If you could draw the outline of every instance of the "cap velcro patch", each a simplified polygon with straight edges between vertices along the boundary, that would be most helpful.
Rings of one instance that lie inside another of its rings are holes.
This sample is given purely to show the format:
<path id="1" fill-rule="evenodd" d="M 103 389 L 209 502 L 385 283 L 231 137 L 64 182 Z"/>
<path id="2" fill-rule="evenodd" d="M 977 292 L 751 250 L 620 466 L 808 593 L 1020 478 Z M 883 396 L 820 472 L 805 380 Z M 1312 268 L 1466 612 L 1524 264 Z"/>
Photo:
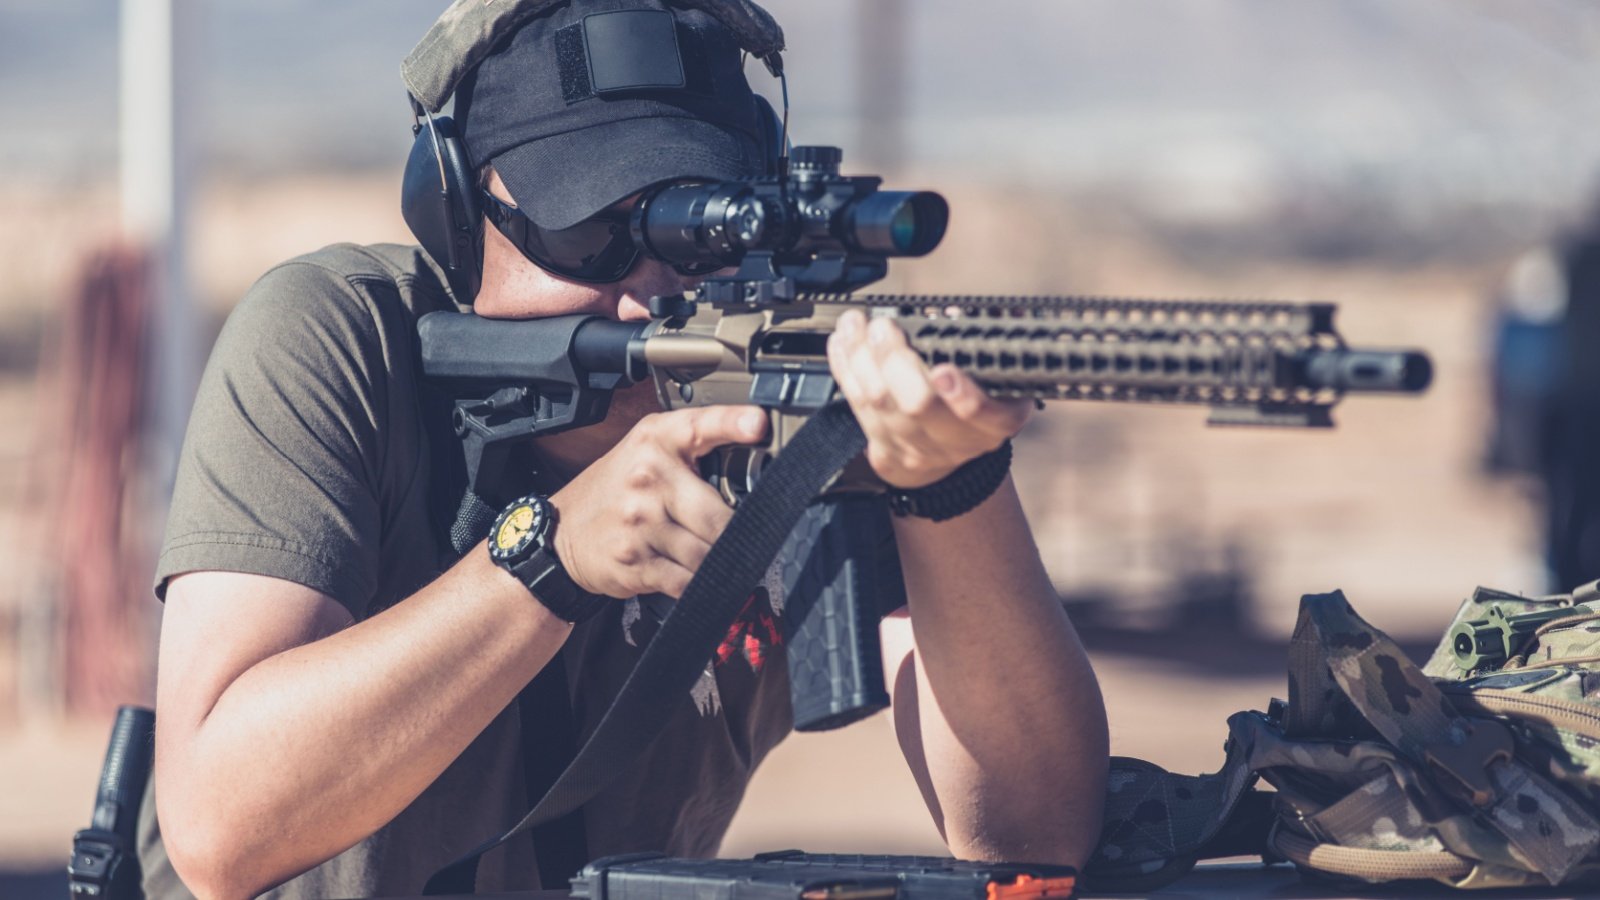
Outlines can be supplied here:
<path id="1" fill-rule="evenodd" d="M 670 12 L 640 9 L 591 14 L 583 19 L 586 52 L 592 89 L 599 95 L 624 91 L 683 88 L 685 83 L 684 70 L 676 36 L 675 20 Z"/>
<path id="2" fill-rule="evenodd" d="M 556 30 L 554 40 L 563 97 L 568 105 L 594 96 L 590 81 L 583 27 L 580 22 Z"/>
<path id="3" fill-rule="evenodd" d="M 438 113 L 465 75 L 479 64 L 503 38 L 529 19 L 560 4 L 564 0 L 502 0 L 488 4 L 482 0 L 455 0 L 406 58 L 401 65 L 402 78 L 413 98 L 429 110 Z M 759 57 L 784 49 L 783 31 L 766 11 L 751 0 L 667 0 L 672 3 L 706 12 L 723 23 L 744 49 Z M 591 91 L 627 89 L 616 86 L 640 75 L 653 82 L 633 87 L 656 87 L 665 70 L 655 68 L 661 60 L 653 58 L 644 70 L 638 71 L 625 64 L 616 69 L 588 73 Z M 603 75 L 608 81 L 604 85 L 593 82 Z M 680 85 L 682 80 L 682 59 L 678 62 Z"/>

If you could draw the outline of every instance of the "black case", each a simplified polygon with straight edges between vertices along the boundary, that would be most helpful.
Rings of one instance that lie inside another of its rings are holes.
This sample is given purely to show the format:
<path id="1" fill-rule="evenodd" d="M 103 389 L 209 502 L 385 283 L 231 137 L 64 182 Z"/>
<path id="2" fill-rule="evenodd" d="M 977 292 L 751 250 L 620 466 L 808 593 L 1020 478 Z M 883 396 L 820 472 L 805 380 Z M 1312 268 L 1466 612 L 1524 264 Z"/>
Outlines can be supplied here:
<path id="1" fill-rule="evenodd" d="M 936 857 L 827 854 L 809 854 L 792 850 L 759 855 L 749 860 L 716 860 L 669 858 L 660 854 L 636 854 L 607 857 L 591 862 L 572 880 L 572 897 L 582 900 L 891 900 L 1069 900 L 1075 896 L 1076 870 L 1065 866 L 971 862 Z"/>

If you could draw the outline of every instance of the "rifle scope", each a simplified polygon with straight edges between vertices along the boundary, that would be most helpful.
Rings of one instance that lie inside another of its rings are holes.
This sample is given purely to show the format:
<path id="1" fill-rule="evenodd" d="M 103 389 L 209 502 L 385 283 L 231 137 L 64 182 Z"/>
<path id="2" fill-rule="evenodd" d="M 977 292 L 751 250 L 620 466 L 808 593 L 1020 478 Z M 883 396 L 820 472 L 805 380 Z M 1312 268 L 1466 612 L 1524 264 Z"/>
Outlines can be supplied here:
<path id="1" fill-rule="evenodd" d="M 837 147 L 805 146 L 794 148 L 788 176 L 768 176 L 740 181 L 666 185 L 647 192 L 635 209 L 630 223 L 633 240 L 647 255 L 675 265 L 739 265 L 748 253 L 765 252 L 781 259 L 808 258 L 829 254 L 893 257 L 926 255 L 942 240 L 948 220 L 948 205 L 942 196 L 932 192 L 880 191 L 877 176 L 840 176 L 841 151 Z"/>

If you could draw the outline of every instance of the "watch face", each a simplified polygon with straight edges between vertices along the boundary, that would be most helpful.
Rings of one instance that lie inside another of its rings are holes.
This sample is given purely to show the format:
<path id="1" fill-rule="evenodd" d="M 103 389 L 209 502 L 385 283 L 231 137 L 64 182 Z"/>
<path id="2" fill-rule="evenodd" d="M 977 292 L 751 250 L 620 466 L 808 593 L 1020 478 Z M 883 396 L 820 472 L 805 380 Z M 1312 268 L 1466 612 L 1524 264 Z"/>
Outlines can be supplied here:
<path id="1" fill-rule="evenodd" d="M 533 541 L 540 529 L 543 517 L 542 510 L 532 502 L 523 500 L 503 512 L 496 524 L 491 539 L 491 549 L 497 558 L 508 559 L 517 555 Z"/>

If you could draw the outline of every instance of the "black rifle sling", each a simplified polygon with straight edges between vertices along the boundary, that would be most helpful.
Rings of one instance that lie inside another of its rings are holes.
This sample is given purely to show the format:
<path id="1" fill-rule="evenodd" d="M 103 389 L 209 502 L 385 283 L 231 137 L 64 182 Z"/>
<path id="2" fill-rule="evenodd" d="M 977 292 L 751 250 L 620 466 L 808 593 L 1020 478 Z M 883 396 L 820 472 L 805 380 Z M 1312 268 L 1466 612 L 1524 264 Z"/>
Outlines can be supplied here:
<path id="1" fill-rule="evenodd" d="M 809 504 L 866 445 L 865 437 L 846 404 L 836 402 L 811 418 L 764 471 L 755 489 L 741 502 L 722 536 L 712 547 L 684 593 L 648 645 L 600 722 L 556 783 L 518 824 L 435 873 L 425 885 L 424 895 L 472 893 L 481 855 L 536 824 L 553 821 L 583 805 L 643 754 L 687 696 L 737 614 Z"/>
<path id="2" fill-rule="evenodd" d="M 518 701 L 525 774 L 526 801 L 531 808 L 554 784 L 575 755 L 577 746 L 576 726 L 563 656 L 559 652 L 519 694 Z M 580 808 L 531 828 L 541 887 L 565 884 L 589 861 L 583 812 Z"/>

